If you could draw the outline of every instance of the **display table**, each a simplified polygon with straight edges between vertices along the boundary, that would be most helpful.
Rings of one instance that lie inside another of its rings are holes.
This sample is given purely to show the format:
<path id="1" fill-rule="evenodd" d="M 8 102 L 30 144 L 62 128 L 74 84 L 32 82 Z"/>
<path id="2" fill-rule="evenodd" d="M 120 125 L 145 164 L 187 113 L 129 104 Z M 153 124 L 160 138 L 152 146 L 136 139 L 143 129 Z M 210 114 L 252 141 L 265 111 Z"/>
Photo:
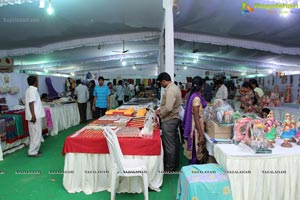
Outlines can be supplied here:
<path id="1" fill-rule="evenodd" d="M 217 162 L 225 168 L 229 177 L 234 200 L 251 200 L 255 199 L 264 200 L 293 200 L 300 199 L 300 168 L 299 170 L 300 162 L 300 147 L 293 142 L 293 148 L 284 148 L 280 146 L 282 140 L 277 139 L 272 154 L 255 154 L 244 151 L 238 146 L 233 144 L 216 144 L 214 148 L 214 155 Z"/>
<path id="2" fill-rule="evenodd" d="M 1 114 L 0 119 L 5 119 L 6 132 L 5 143 L 6 143 L 10 144 L 15 142 L 18 138 L 17 132 L 16 123 L 13 117 L 9 116 L 2 115 Z"/>
<path id="3" fill-rule="evenodd" d="M 27 137 L 29 134 L 28 123 L 25 119 L 25 111 L 24 109 L 22 110 L 10 110 L 3 113 L 7 114 L 11 114 L 18 115 L 22 116 L 23 130 L 25 135 L 26 133 Z"/>
<path id="4" fill-rule="evenodd" d="M 29 139 L 28 135 L 24 133 L 24 129 L 22 124 L 22 120 L 20 115 L 1 115 L 0 119 L 4 119 L 5 121 L 5 134 L 4 136 L 2 131 L 1 138 L 1 154 L 5 155 L 6 154 L 11 153 L 17 150 L 22 148 L 26 145 L 28 145 Z M 2 128 L 2 123 L 1 126 Z"/>
<path id="5" fill-rule="evenodd" d="M 53 136 L 58 134 L 58 132 L 79 124 L 80 120 L 80 117 L 77 103 L 70 103 L 68 104 L 56 104 L 44 105 L 44 108 L 49 108 L 51 113 L 53 126 L 52 130 L 50 131 L 50 135 Z"/>
<path id="6" fill-rule="evenodd" d="M 21 110 L 14 110 L 6 111 L 4 115 L 3 113 L 1 116 L 6 119 L 6 127 L 7 131 L 3 133 L 3 132 L 0 133 L 2 144 L 1 143 L 2 148 L 0 150 L 2 156 L 2 150 L 4 155 L 15 151 L 22 148 L 29 143 L 29 135 L 28 122 L 25 118 L 25 110 L 23 109 Z M 44 119 L 43 117 L 42 130 L 43 135 L 48 133 L 48 128 L 52 129 L 52 119 L 51 115 L 50 110 L 49 108 L 45 108 L 46 117 Z M 1 124 L 0 122 L 0 127 L 2 127 Z"/>
<path id="7" fill-rule="evenodd" d="M 28 137 L 29 135 L 28 122 L 25 117 L 25 109 L 20 109 L 22 110 L 12 110 L 6 111 L 4 115 L 14 117 L 16 123 L 17 133 L 22 133 L 22 138 Z M 52 118 L 51 113 L 49 108 L 44 108 L 46 116 L 42 119 L 42 132 L 43 134 L 47 134 L 49 129 L 50 130 L 51 130 L 53 126 L 52 122 Z M 23 124 L 20 124 L 21 123 Z"/>
<path id="8" fill-rule="evenodd" d="M 25 132 L 23 120 L 23 117 L 21 115 L 13 114 L 2 114 L 4 115 L 0 115 L 2 116 L 10 118 L 10 117 L 14 119 L 15 123 L 15 131 L 16 139 L 21 139 L 29 136 L 29 132 Z M 14 139 L 13 143 L 15 141 Z"/>
<path id="9" fill-rule="evenodd" d="M 1 142 L 2 144 L 2 140 L 4 143 L 6 139 L 6 132 L 5 119 L 0 119 L 0 161 L 4 160 L 3 159 L 2 146 Z"/>
<path id="10" fill-rule="evenodd" d="M 214 145 L 215 145 L 211 140 L 211 138 L 207 135 L 209 134 L 205 133 L 206 144 L 206 148 L 210 156 L 214 156 L 214 151 L 213 148 L 214 150 Z"/>
<path id="11" fill-rule="evenodd" d="M 112 162 L 109 156 L 106 140 L 102 132 L 96 133 L 90 133 L 83 128 L 72 135 L 66 138 L 63 149 L 63 154 L 65 157 L 63 184 L 66 190 L 70 193 L 81 192 L 88 194 L 105 190 L 110 190 L 110 171 Z M 119 143 L 125 158 L 139 158 L 145 160 L 147 164 L 149 187 L 154 190 L 159 191 L 163 181 L 163 152 L 159 130 L 155 130 L 152 138 L 127 138 L 123 137 L 119 138 Z M 123 192 L 138 193 L 142 192 L 142 179 L 138 177 L 131 177 L 129 178 L 120 178 L 119 185 L 116 192 Z"/>

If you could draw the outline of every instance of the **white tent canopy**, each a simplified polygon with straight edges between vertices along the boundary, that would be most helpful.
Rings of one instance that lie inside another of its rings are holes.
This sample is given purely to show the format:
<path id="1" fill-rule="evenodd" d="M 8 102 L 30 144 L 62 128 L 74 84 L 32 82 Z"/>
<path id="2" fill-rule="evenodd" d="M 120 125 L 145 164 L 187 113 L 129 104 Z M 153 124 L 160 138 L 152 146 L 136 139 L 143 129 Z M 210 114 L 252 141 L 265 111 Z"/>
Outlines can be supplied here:
<path id="1" fill-rule="evenodd" d="M 22 3 L 14 5 L 16 1 L 10 0 L 11 5 L 4 5 L 0 0 L 0 22 L 1 26 L 0 39 L 0 57 L 12 56 L 15 60 L 15 69 L 22 71 L 46 71 L 50 73 L 74 73 L 79 76 L 95 71 L 108 76 L 139 77 L 155 77 L 160 69 L 159 65 L 160 41 L 160 36 L 163 35 L 164 13 L 162 0 L 112 0 L 108 1 L 102 0 L 51 0 L 55 13 L 51 16 L 46 14 L 46 9 L 39 8 L 39 0 L 25 1 L 17 1 Z M 284 17 L 280 14 L 283 9 L 264 9 L 254 8 L 256 1 L 250 0 L 246 3 L 255 9 L 251 13 L 241 14 L 242 1 L 220 0 L 209 1 L 201 0 L 177 0 L 174 6 L 174 32 L 175 42 L 174 47 L 175 73 L 179 76 L 193 76 L 207 71 L 216 72 L 224 71 L 230 75 L 240 75 L 241 71 L 249 74 L 268 73 L 272 71 L 300 71 L 300 29 L 298 25 L 300 20 L 300 9 L 288 10 L 290 16 Z M 265 0 L 258 3 L 272 5 L 280 0 Z M 290 0 L 285 4 L 295 4 L 299 2 Z M 125 53 L 116 52 L 116 51 L 129 50 Z"/>

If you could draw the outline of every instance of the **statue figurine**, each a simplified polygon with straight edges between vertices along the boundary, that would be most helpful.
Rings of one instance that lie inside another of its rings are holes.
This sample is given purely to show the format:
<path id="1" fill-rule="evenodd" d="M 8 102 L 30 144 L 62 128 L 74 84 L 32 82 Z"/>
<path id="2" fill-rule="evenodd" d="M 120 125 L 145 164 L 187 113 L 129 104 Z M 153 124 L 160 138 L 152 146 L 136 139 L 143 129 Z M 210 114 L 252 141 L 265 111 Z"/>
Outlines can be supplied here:
<path id="1" fill-rule="evenodd" d="M 266 133 L 266 136 L 268 140 L 268 148 L 274 148 L 273 142 L 274 144 L 276 134 L 276 130 L 275 127 L 272 126 L 270 129 L 270 131 Z"/>
<path id="2" fill-rule="evenodd" d="M 274 112 L 271 110 L 267 117 L 267 118 L 271 120 L 272 123 L 276 122 L 275 121 Z"/>
<path id="3" fill-rule="evenodd" d="M 297 127 L 296 137 L 298 140 L 297 144 L 300 145 L 300 120 L 298 120 Z"/>
<path id="4" fill-rule="evenodd" d="M 268 148 L 274 148 L 274 145 L 273 144 L 275 140 L 276 135 L 276 131 L 275 127 L 274 127 L 272 122 L 270 118 L 269 117 L 266 123 L 266 127 L 265 132 L 266 132 L 265 137 L 267 138 L 268 142 Z"/>
<path id="5" fill-rule="evenodd" d="M 296 136 L 296 126 L 295 117 L 293 114 L 291 117 L 290 132 L 290 133 L 292 137 L 295 136 Z"/>
<path id="6" fill-rule="evenodd" d="M 287 113 L 286 112 L 285 117 L 283 131 L 282 135 L 281 136 L 283 140 L 284 138 L 284 143 L 281 144 L 282 147 L 292 147 L 292 146 L 289 142 L 290 139 L 292 138 L 290 129 L 291 123 L 290 119 L 290 115 L 291 114 Z"/>
<path id="7" fill-rule="evenodd" d="M 300 138 L 300 120 L 298 120 L 297 127 L 296 137 L 297 139 Z"/>
<path id="8" fill-rule="evenodd" d="M 290 103 L 291 101 L 291 85 L 287 85 L 286 89 L 287 93 L 286 91 L 285 103 Z"/>

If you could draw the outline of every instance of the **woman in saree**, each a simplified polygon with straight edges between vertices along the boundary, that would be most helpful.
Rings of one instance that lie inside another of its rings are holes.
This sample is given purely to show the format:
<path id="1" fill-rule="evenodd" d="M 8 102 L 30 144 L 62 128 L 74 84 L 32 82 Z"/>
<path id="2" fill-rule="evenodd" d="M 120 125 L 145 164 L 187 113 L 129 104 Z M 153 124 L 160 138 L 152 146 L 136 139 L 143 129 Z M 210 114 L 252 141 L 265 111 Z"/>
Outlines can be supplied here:
<path id="1" fill-rule="evenodd" d="M 204 108 L 206 107 L 206 101 L 201 95 L 204 85 L 204 81 L 201 77 L 197 76 L 192 79 L 192 85 L 189 97 L 187 103 L 184 117 L 183 121 L 185 142 L 184 145 L 184 155 L 190 160 L 190 164 L 202 164 L 207 163 L 208 159 L 208 152 L 206 148 L 205 142 L 204 129 L 204 120 L 203 116 L 204 112 Z"/>

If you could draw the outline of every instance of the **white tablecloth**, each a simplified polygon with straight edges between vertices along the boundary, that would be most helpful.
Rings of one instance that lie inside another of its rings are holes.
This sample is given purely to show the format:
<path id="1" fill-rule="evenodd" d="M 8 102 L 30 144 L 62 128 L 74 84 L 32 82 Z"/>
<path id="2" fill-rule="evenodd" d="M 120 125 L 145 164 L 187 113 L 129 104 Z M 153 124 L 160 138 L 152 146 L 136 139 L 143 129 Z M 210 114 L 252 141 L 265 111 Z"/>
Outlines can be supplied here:
<path id="1" fill-rule="evenodd" d="M 209 136 L 207 136 L 209 135 L 205 133 L 206 143 L 206 148 L 210 156 L 214 156 L 214 143 L 211 141 Z"/>
<path id="2" fill-rule="evenodd" d="M 51 136 L 57 135 L 59 131 L 69 128 L 78 124 L 79 124 L 80 120 L 80 117 L 77 103 L 72 103 L 68 104 L 62 104 L 48 105 L 44 107 L 50 107 L 51 117 L 52 115 L 53 128 L 50 133 Z"/>
<path id="3" fill-rule="evenodd" d="M 227 171 L 230 181 L 234 200 L 296 200 L 300 199 L 300 146 L 293 144 L 293 148 L 284 148 L 279 145 L 283 142 L 281 140 L 277 140 L 272 154 L 255 154 L 245 151 L 233 144 L 216 144 L 214 148 L 214 155 L 217 162 L 223 166 Z"/>
<path id="4" fill-rule="evenodd" d="M 70 193 L 80 192 L 82 191 L 87 194 L 106 190 L 110 191 L 110 178 L 111 160 L 108 154 L 95 154 L 73 153 L 66 153 L 65 158 L 63 184 L 66 190 Z M 149 186 L 152 190 L 159 191 L 163 181 L 163 147 L 162 152 L 160 156 L 125 156 L 125 158 L 139 158 L 145 160 L 147 164 L 147 170 L 148 174 Z M 119 181 L 120 182 L 117 191 L 118 193 L 122 192 L 135 193 L 141 193 L 143 188 L 142 178 L 138 177 L 132 177 L 128 178 L 120 178 Z"/>

